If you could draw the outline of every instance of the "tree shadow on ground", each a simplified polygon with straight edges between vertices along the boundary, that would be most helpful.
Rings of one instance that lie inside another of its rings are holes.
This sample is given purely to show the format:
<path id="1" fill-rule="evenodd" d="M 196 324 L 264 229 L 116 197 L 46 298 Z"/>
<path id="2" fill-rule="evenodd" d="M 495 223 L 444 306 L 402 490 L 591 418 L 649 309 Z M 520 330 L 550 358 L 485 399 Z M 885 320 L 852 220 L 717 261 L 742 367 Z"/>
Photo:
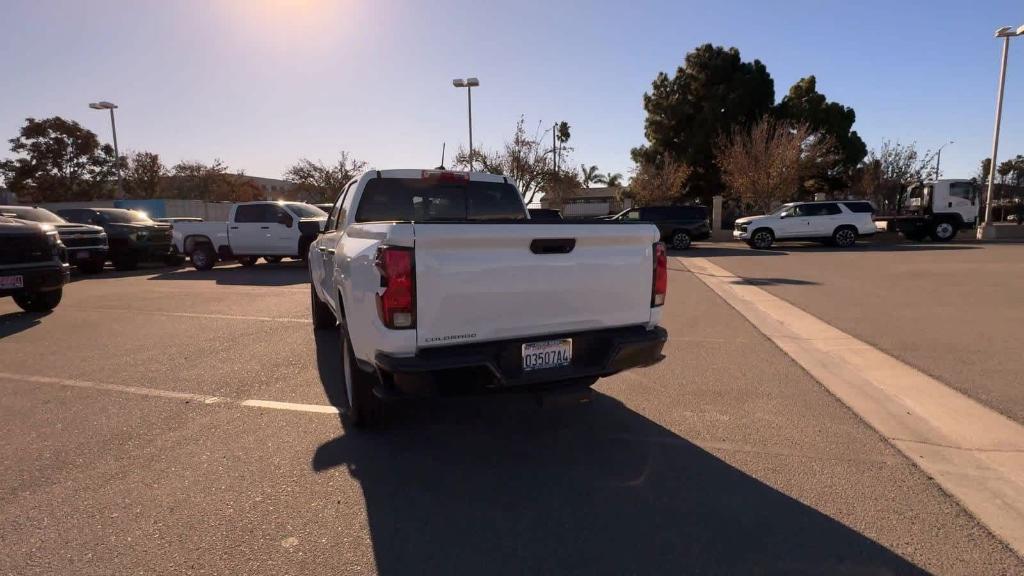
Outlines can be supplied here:
<path id="1" fill-rule="evenodd" d="M 772 248 L 765 250 L 756 250 L 738 242 L 713 245 L 706 244 L 682 251 L 668 251 L 671 256 L 702 258 L 741 256 L 783 256 L 791 254 L 823 252 L 849 253 L 866 252 L 905 252 L 979 250 L 981 245 L 969 244 L 948 244 L 923 242 L 883 243 L 861 242 L 850 248 L 839 248 L 818 243 L 802 243 L 796 242 L 775 244 Z"/>
<path id="2" fill-rule="evenodd" d="M 386 427 L 370 432 L 349 430 L 320 446 L 312 457 L 312 468 L 322 474 L 342 465 L 362 485 L 377 568 L 380 574 L 488 574 L 765 573 L 912 574 L 925 572 L 871 539 L 758 480 L 605 395 L 597 393 L 591 404 L 540 409 L 525 395 L 481 396 L 390 405 Z M 328 397 L 336 405 L 343 404 L 337 356 L 337 336 L 326 330 L 317 336 L 317 360 Z"/>

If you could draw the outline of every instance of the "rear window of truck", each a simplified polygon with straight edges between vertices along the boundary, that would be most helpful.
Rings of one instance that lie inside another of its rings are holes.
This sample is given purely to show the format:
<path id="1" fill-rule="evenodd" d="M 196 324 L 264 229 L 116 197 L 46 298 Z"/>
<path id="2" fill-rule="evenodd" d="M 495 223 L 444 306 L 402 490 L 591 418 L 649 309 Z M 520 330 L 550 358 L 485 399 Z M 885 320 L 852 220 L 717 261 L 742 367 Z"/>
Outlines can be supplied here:
<path id="1" fill-rule="evenodd" d="M 498 182 L 470 181 L 440 181 L 436 179 L 383 178 L 369 180 L 366 184 L 357 208 L 355 222 L 407 221 L 412 222 L 442 222 L 508 220 L 526 220 L 526 212 L 515 188 L 509 184 Z"/>

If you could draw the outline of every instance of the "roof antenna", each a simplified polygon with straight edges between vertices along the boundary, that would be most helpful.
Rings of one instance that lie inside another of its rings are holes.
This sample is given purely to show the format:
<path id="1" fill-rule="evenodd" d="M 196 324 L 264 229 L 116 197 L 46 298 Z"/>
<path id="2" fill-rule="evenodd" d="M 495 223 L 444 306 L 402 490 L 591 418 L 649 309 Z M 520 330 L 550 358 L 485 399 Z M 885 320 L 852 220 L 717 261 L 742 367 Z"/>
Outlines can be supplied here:
<path id="1" fill-rule="evenodd" d="M 446 145 L 446 142 L 443 142 L 442 147 L 442 152 L 440 165 L 436 168 L 439 170 L 445 170 L 444 161 Z"/>

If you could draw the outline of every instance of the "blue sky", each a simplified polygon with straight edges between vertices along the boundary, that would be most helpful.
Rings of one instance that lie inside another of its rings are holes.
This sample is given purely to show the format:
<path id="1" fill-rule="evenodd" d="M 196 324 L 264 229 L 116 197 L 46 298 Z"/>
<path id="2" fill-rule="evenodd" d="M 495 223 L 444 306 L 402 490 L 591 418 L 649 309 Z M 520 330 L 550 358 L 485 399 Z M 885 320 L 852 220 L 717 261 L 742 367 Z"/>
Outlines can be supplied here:
<path id="1" fill-rule="evenodd" d="M 106 115 L 86 108 L 88 102 L 101 99 L 117 102 L 120 149 L 157 151 L 166 162 L 220 159 L 253 175 L 276 177 L 298 157 L 331 160 L 342 148 L 380 168 L 436 166 L 444 140 L 450 151 L 466 141 L 465 92 L 451 87 L 451 78 L 476 75 L 483 85 L 474 92 L 474 141 L 495 148 L 510 134 L 518 117 L 524 114 L 532 126 L 564 119 L 573 126 L 574 160 L 628 173 L 630 148 L 643 142 L 642 95 L 658 71 L 674 71 L 687 51 L 704 42 L 739 48 L 745 60 L 761 59 L 773 77 L 779 99 L 798 78 L 813 73 L 827 98 L 856 108 L 856 128 L 871 148 L 888 138 L 931 148 L 955 140 L 943 153 L 943 173 L 949 177 L 969 177 L 990 150 L 1001 43 L 991 36 L 997 26 L 1024 24 L 1020 0 L 977 3 L 958 1 L 809 1 L 767 2 L 754 0 L 593 2 L 452 0 L 229 0 L 119 1 L 3 0 L 0 22 L 0 56 L 6 65 L 0 99 L 0 139 L 12 138 L 25 117 L 65 116 L 81 122 L 106 140 L 111 136 Z M 1024 37 L 1011 42 L 1000 158 L 1024 152 Z"/>

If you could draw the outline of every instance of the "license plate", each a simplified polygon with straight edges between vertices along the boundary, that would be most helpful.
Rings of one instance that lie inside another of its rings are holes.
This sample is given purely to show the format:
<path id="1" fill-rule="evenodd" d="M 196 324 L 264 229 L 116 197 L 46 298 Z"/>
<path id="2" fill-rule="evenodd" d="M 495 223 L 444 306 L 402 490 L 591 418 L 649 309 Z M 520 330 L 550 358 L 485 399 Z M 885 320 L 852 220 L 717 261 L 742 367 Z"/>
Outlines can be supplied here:
<path id="1" fill-rule="evenodd" d="M 567 339 L 527 343 L 522 345 L 522 366 L 524 371 L 530 371 L 571 365 L 572 356 L 572 339 Z"/>
<path id="2" fill-rule="evenodd" d="M 76 253 L 75 258 L 80 260 L 84 260 L 89 258 L 90 256 L 89 252 L 84 251 L 80 251 Z"/>
<path id="3" fill-rule="evenodd" d="M 12 276 L 4 276 L 0 277 L 0 288 L 24 288 L 23 280 L 23 276 L 19 275 L 14 275 Z"/>

